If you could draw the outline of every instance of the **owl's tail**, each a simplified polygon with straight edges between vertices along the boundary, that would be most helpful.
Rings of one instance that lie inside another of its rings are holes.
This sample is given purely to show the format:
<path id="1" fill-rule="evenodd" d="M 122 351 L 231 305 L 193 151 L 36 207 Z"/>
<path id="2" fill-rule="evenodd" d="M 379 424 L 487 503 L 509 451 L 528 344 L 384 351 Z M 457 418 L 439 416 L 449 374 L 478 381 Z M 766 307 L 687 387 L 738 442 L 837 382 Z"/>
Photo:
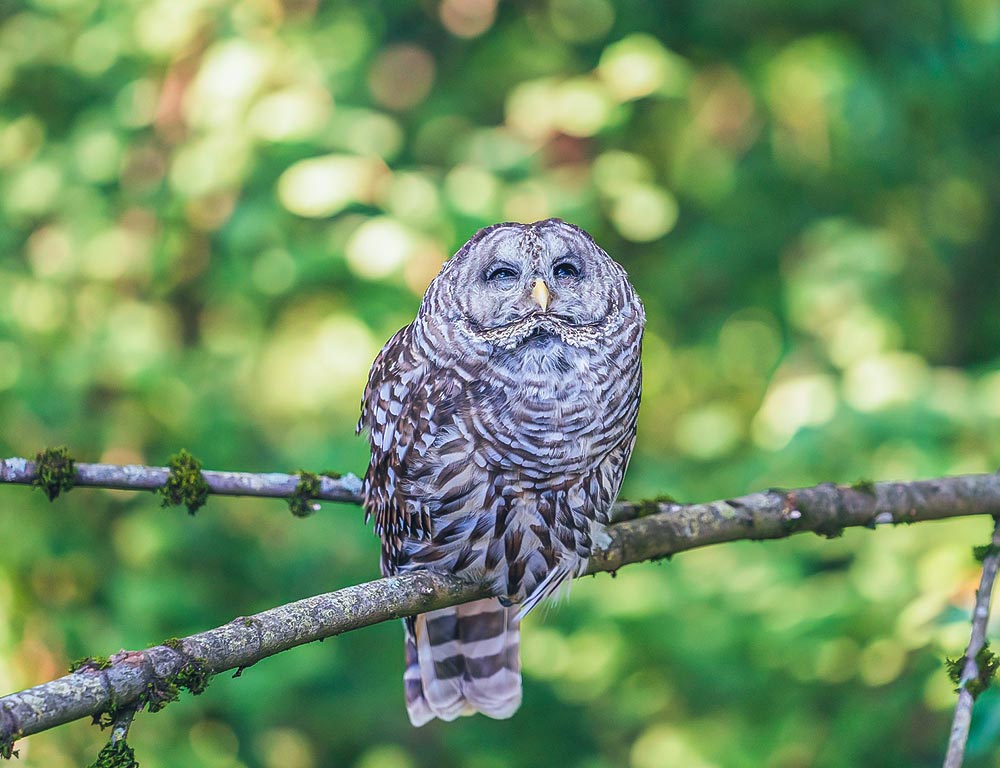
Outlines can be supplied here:
<path id="1" fill-rule="evenodd" d="M 410 720 L 417 727 L 436 717 L 448 721 L 478 712 L 494 718 L 509 718 L 518 709 L 522 698 L 519 651 L 519 621 L 516 608 L 503 608 L 496 599 L 490 598 L 430 612 L 406 622 L 406 670 L 404 675 L 405 697 Z"/>

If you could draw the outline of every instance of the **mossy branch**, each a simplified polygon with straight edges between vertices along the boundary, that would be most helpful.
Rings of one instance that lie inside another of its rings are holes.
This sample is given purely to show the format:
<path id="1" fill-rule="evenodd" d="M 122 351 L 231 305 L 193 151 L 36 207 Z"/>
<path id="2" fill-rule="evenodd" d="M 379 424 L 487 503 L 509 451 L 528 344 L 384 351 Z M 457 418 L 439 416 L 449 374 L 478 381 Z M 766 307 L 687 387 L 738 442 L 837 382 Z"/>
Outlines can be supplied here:
<path id="1" fill-rule="evenodd" d="M 141 465 L 121 465 L 75 462 L 71 460 L 74 486 L 140 491 L 158 491 L 171 480 L 172 468 Z M 300 475 L 277 473 L 254 473 L 202 470 L 199 462 L 199 472 L 210 495 L 249 496 L 287 499 L 295 495 L 301 479 Z M 331 472 L 325 472 L 318 476 L 319 484 L 313 497 L 317 500 L 360 504 L 361 481 L 350 473 L 342 475 Z M 46 488 L 47 466 L 40 458 L 34 461 L 19 457 L 0 460 L 0 483 L 23 484 Z M 190 462 L 180 461 L 178 471 L 184 472 L 184 465 L 188 466 L 187 474 L 190 481 Z M 60 490 L 67 490 L 70 486 L 60 485 Z M 177 503 L 186 503 L 181 497 Z"/>
<path id="2" fill-rule="evenodd" d="M 453 577 L 422 571 L 366 583 L 280 606 L 183 639 L 172 638 L 153 648 L 89 660 L 70 675 L 0 698 L 0 751 L 11 752 L 14 740 L 90 715 L 111 723 L 125 709 L 166 703 L 181 687 L 198 693 L 212 676 L 226 670 L 242 670 L 267 657 L 296 646 L 381 622 L 486 597 L 488 588 Z M 667 557 L 689 549 L 730 541 L 781 538 L 806 531 L 829 537 L 850 526 L 874 527 L 1000 511 L 1000 476 L 971 475 L 905 483 L 877 483 L 862 489 L 830 484 L 788 491 L 771 490 L 729 500 L 687 505 L 664 499 L 645 504 L 622 502 L 614 510 L 619 521 L 608 528 L 609 539 L 594 549 L 588 572 L 613 572 L 631 563 Z"/>

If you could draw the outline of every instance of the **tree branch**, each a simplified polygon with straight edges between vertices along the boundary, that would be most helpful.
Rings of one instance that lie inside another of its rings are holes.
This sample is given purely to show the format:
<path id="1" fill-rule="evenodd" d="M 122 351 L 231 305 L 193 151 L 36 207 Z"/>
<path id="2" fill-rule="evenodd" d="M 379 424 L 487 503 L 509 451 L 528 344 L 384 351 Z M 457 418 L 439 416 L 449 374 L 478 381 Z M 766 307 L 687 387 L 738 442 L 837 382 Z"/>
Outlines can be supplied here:
<path id="1" fill-rule="evenodd" d="M 993 588 L 1000 563 L 1000 516 L 995 523 L 992 539 L 984 557 L 980 584 L 976 594 L 969 645 L 961 662 L 962 669 L 958 684 L 958 700 L 951 728 L 944 768 L 958 768 L 962 765 L 971 723 L 973 705 L 977 697 L 989 684 L 992 675 L 996 670 L 996 661 L 986 647 L 986 634 Z"/>
<path id="2" fill-rule="evenodd" d="M 165 484 L 170 474 L 169 468 L 138 465 L 117 465 L 93 463 L 76 463 L 75 485 L 126 490 L 157 490 Z M 238 472 L 202 470 L 202 474 L 212 494 L 220 495 L 286 498 L 294 494 L 301 476 L 296 474 L 270 473 L 259 474 Z M 361 482 L 355 475 L 348 473 L 338 478 L 325 475 L 319 475 L 320 486 L 313 499 L 361 504 Z M 36 462 L 19 457 L 0 460 L 0 483 L 30 484 L 36 479 Z"/>
<path id="3" fill-rule="evenodd" d="M 141 651 L 121 651 L 105 663 L 88 664 L 67 676 L 0 698 L 0 748 L 18 738 L 84 717 L 142 706 L 152 694 L 190 686 L 183 681 L 192 667 L 209 676 L 231 669 L 240 670 L 280 651 L 380 622 L 482 598 L 489 594 L 487 588 L 454 577 L 422 571 L 374 581 L 280 606 L 189 637 Z M 617 523 L 608 528 L 608 540 L 596 543 L 588 573 L 615 571 L 627 564 L 667 557 L 681 551 L 728 541 L 774 539 L 809 531 L 826 536 L 838 536 L 845 527 L 907 523 L 968 515 L 1000 513 L 1000 475 L 982 474 L 903 483 L 863 483 L 852 487 L 829 484 L 788 491 L 772 490 L 723 501 L 685 505 L 672 502 L 620 503 L 616 508 Z M 120 478 L 113 487 L 124 487 Z M 244 488 L 260 487 L 248 482 Z"/>
<path id="4" fill-rule="evenodd" d="M 872 525 L 887 522 L 912 522 L 906 519 L 907 509 L 922 510 L 931 514 L 927 519 L 988 513 L 1000 508 L 1000 479 L 997 475 L 983 474 L 904 483 L 858 483 L 852 486 L 840 486 L 829 483 L 789 492 L 774 490 L 737 499 L 703 504 L 681 504 L 671 501 L 617 502 L 612 513 L 613 520 L 620 523 L 657 512 L 684 510 L 684 518 L 698 527 L 717 517 L 740 517 L 740 510 L 762 509 L 773 513 L 775 504 L 789 505 L 787 519 L 782 524 L 796 530 L 796 504 L 816 511 L 821 509 L 831 531 L 847 525 Z M 165 467 L 87 463 L 76 463 L 74 481 L 77 486 L 124 490 L 148 491 L 161 489 L 171 471 Z M 297 474 L 236 472 L 201 470 L 210 493 L 217 495 L 287 498 L 295 494 L 301 477 Z M 318 491 L 310 499 L 361 504 L 361 480 L 350 472 L 337 477 L 320 474 Z M 36 478 L 36 462 L 20 457 L 0 459 L 0 483 L 31 485 Z M 874 508 L 873 501 L 884 519 L 872 520 L 865 518 Z M 781 538 L 781 531 L 775 531 L 776 535 L 760 535 L 755 538 Z M 897 517 L 891 520 L 883 517 L 889 510 Z M 686 537 L 691 533 L 679 531 L 679 535 Z"/>

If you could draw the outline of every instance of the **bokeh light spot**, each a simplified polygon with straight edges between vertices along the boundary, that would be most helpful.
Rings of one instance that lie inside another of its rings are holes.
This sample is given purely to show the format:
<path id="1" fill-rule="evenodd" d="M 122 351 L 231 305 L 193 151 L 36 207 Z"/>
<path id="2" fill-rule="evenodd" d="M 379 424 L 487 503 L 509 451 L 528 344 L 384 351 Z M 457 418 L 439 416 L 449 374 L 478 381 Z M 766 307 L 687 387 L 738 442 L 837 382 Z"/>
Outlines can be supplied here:
<path id="1" fill-rule="evenodd" d="M 355 764 L 354 768 L 413 768 L 416 764 L 413 758 L 400 746 L 389 744 L 372 746 L 366 750 Z"/>
<path id="2" fill-rule="evenodd" d="M 619 150 L 611 150 L 598 155 L 591 165 L 591 172 L 595 186 L 605 195 L 611 197 L 618 197 L 638 184 L 652 183 L 654 175 L 650 161 L 640 155 Z"/>
<path id="3" fill-rule="evenodd" d="M 799 375 L 775 381 L 769 389 L 753 421 L 752 431 L 755 442 L 765 449 L 778 450 L 784 447 L 802 427 L 823 425 L 833 417 L 837 403 L 837 394 L 833 378 L 829 375 L 816 373 Z"/>
<path id="4" fill-rule="evenodd" d="M 316 764 L 315 748 L 306 734 L 298 730 L 290 728 L 272 728 L 262 733 L 259 738 L 257 748 L 261 755 L 267 768 L 313 768 Z"/>
<path id="5" fill-rule="evenodd" d="M 994 371 L 984 375 L 979 381 L 976 386 L 975 402 L 979 411 L 989 418 L 1000 420 L 1000 371 Z"/>
<path id="6" fill-rule="evenodd" d="M 329 155 L 300 161 L 288 168 L 278 180 L 278 197 L 282 204 L 291 212 L 304 217 L 326 217 L 338 212 L 353 202 L 367 202 L 371 201 L 376 180 L 384 171 L 384 167 L 375 159 L 342 155 Z"/>
<path id="7" fill-rule="evenodd" d="M 332 112 L 332 103 L 326 90 L 316 87 L 296 86 L 270 93 L 258 100 L 251 109 L 248 116 L 248 125 L 255 135 L 263 139 L 274 142 L 291 141 L 298 141 L 311 137 L 321 130 Z"/>
<path id="8" fill-rule="evenodd" d="M 149 242 L 133 231 L 120 227 L 111 227 L 96 234 L 86 242 L 81 251 L 80 262 L 83 273 L 90 277 L 101 280 L 115 280 L 127 275 L 134 277 L 145 273 L 149 266 L 147 258 Z"/>
<path id="9" fill-rule="evenodd" d="M 35 115 L 25 115 L 6 124 L 0 123 L 0 167 L 9 167 L 30 159 L 41 147 L 45 140 L 45 126 Z"/>
<path id="10" fill-rule="evenodd" d="M 118 134 L 106 127 L 85 132 L 75 140 L 73 148 L 76 166 L 81 175 L 89 181 L 97 183 L 109 182 L 116 178 L 124 152 L 124 147 Z"/>
<path id="11" fill-rule="evenodd" d="M 491 219 L 497 209 L 497 202 L 500 186 L 496 177 L 485 169 L 472 165 L 459 165 L 450 171 L 445 179 L 444 188 L 450 205 L 462 213 Z"/>
<path id="12" fill-rule="evenodd" d="M 857 671 L 860 649 L 856 641 L 849 637 L 833 637 L 821 643 L 816 646 L 816 675 L 818 679 L 830 683 L 842 683 L 852 678 Z"/>
<path id="13" fill-rule="evenodd" d="M 21 280 L 14 288 L 11 298 L 10 310 L 14 320 L 26 330 L 38 333 L 49 333 L 60 327 L 64 321 L 67 313 L 65 298 L 61 290 L 49 283 L 31 280 Z"/>
<path id="14" fill-rule="evenodd" d="M 19 173 L 14 174 L 6 186 L 3 196 L 5 207 L 9 213 L 27 216 L 37 216 L 45 213 L 52 209 L 63 186 L 63 174 L 60 168 L 53 163 L 38 161 L 26 167 Z"/>
<path id="15" fill-rule="evenodd" d="M 297 272 L 296 262 L 284 248 L 271 248 L 258 255 L 254 260 L 251 270 L 251 278 L 256 288 L 263 293 L 270 295 L 279 295 L 285 293 L 294 285 Z"/>
<path id="16" fill-rule="evenodd" d="M 553 203 L 550 196 L 544 186 L 534 181 L 527 181 L 508 187 L 503 206 L 504 218 L 509 221 L 529 223 L 547 218 L 553 215 Z"/>
<path id="17" fill-rule="evenodd" d="M 189 43 L 206 21 L 204 8 L 200 2 L 178 2 L 174 0 L 157 0 L 143 5 L 135 18 L 135 38 L 140 48 L 151 54 L 158 56 L 169 56 Z"/>
<path id="18" fill-rule="evenodd" d="M 361 62 L 371 49 L 373 44 L 371 29 L 364 14 L 357 8 L 350 7 L 345 4 L 338 4 L 335 11 L 337 17 L 323 29 L 323 38 L 326 44 L 326 52 L 334 55 L 323 55 L 323 65 L 336 73 L 349 71 Z"/>
<path id="19" fill-rule="evenodd" d="M 119 122 L 130 127 L 141 127 L 151 124 L 155 118 L 159 97 L 159 85 L 150 78 L 141 78 L 127 83 L 123 85 L 114 101 L 114 112 Z"/>
<path id="20" fill-rule="evenodd" d="M 569 648 L 566 638 L 556 630 L 541 626 L 531 626 L 533 642 L 522 647 L 522 663 L 526 674 L 541 679 L 557 679 L 562 676 L 569 667 L 570 659 Z"/>
<path id="21" fill-rule="evenodd" d="M 753 96 L 740 74 L 727 67 L 720 67 L 698 75 L 694 80 L 690 90 L 691 106 L 698 132 L 734 152 L 743 152 L 748 148 L 758 132 L 758 122 L 755 118 L 755 105 Z"/>
<path id="22" fill-rule="evenodd" d="M 103 383 L 110 385 L 120 385 L 135 379 L 162 362 L 170 350 L 176 347 L 178 330 L 175 317 L 169 307 L 128 300 L 117 305 L 106 315 L 102 337 L 101 378 Z"/>
<path id="23" fill-rule="evenodd" d="M 414 235 L 408 228 L 390 217 L 377 217 L 367 221 L 357 228 L 348 241 L 345 250 L 345 255 L 349 266 L 357 275 L 370 279 L 381 279 L 400 269 L 408 258 L 414 245 Z"/>
<path id="24" fill-rule="evenodd" d="M 862 412 L 873 412 L 914 399 L 928 381 L 928 366 L 922 357 L 911 353 L 896 352 L 864 359 L 854 364 L 846 370 L 844 378 L 844 397 L 850 405 Z"/>
<path id="25" fill-rule="evenodd" d="M 839 127 L 846 92 L 856 76 L 854 54 L 842 40 L 831 36 L 818 35 L 794 41 L 774 57 L 769 64 L 767 76 L 767 97 L 778 124 L 772 139 L 779 162 L 791 168 L 804 164 L 827 168 L 831 158 L 831 134 Z"/>
<path id="26" fill-rule="evenodd" d="M 220 721 L 204 719 L 197 722 L 192 726 L 189 732 L 189 739 L 192 751 L 203 764 L 210 765 L 233 765 L 239 748 L 239 741 L 237 735 L 229 725 Z"/>
<path id="27" fill-rule="evenodd" d="M 634 34 L 608 46 L 601 57 L 597 72 L 617 100 L 624 101 L 639 99 L 655 93 L 666 96 L 678 96 L 684 94 L 691 76 L 691 68 L 684 59 L 666 49 L 655 37 L 645 34 Z"/>
<path id="28" fill-rule="evenodd" d="M 388 115 L 371 110 L 357 109 L 339 109 L 334 119 L 333 134 L 336 138 L 339 147 L 359 155 L 372 155 L 388 161 L 397 155 L 404 143 L 405 137 L 402 129 L 398 122 Z"/>
<path id="29" fill-rule="evenodd" d="M 497 0 L 443 0 L 439 8 L 439 17 L 442 24 L 450 33 L 458 37 L 467 38 L 477 37 L 487 31 L 495 22 L 497 10 Z"/>
<path id="30" fill-rule="evenodd" d="M 263 82 L 269 63 L 264 49 L 244 41 L 230 41 L 216 44 L 208 51 L 196 77 L 184 94 L 184 103 L 187 116 L 192 124 L 206 127 L 241 123 L 245 117 L 245 111 L 251 99 Z"/>
<path id="31" fill-rule="evenodd" d="M 607 35 L 613 25 L 615 16 L 614 6 L 607 0 L 551 0 L 549 4 L 549 17 L 553 29 L 559 37 L 571 42 L 589 42 L 601 39 Z"/>
<path id="32" fill-rule="evenodd" d="M 645 730 L 632 746 L 630 756 L 630 768 L 676 768 L 681 765 L 687 768 L 715 768 L 714 764 L 705 759 L 695 745 L 695 740 L 686 736 L 677 726 L 658 724 L 654 724 Z"/>
<path id="33" fill-rule="evenodd" d="M 461 145 L 463 157 L 469 162 L 494 171 L 516 170 L 529 161 L 537 148 L 507 128 L 501 126 L 493 128 L 483 128 L 473 131 Z"/>
<path id="34" fill-rule="evenodd" d="M 341 410 L 355 411 L 358 391 L 362 391 L 370 365 L 379 348 L 369 328 L 353 316 L 330 310 L 319 304 L 313 303 L 294 307 L 279 319 L 275 330 L 265 343 L 256 371 L 247 381 L 246 396 L 250 402 L 262 404 L 273 416 L 290 417 Z"/>
<path id="35" fill-rule="evenodd" d="M 554 129 L 556 118 L 556 82 L 549 79 L 539 79 L 524 82 L 517 85 L 508 93 L 505 105 L 506 122 L 515 132 L 529 139 L 538 140 L 547 138 Z"/>
<path id="36" fill-rule="evenodd" d="M 28 239 L 27 250 L 28 260 L 36 277 L 43 278 L 68 278 L 76 262 L 73 242 L 68 232 L 63 228 L 56 225 L 48 225 L 35 230 Z"/>
<path id="37" fill-rule="evenodd" d="M 433 58 L 429 52 L 418 46 L 410 44 L 401 44 L 388 47 L 379 54 L 372 66 L 368 78 L 368 84 L 375 101 L 392 110 L 402 111 L 417 105 L 427 97 L 433 83 L 435 66 Z"/>
<path id="38" fill-rule="evenodd" d="M 380 189 L 379 200 L 394 216 L 405 222 L 416 225 L 424 225 L 440 214 L 441 204 L 438 187 L 427 175 L 419 172 L 397 172 L 390 177 L 384 188 Z"/>
<path id="39" fill-rule="evenodd" d="M 251 161 L 253 147 L 246 137 L 219 132 L 202 135 L 183 145 L 175 152 L 169 172 L 169 180 L 173 189 L 183 196 L 192 197 L 204 196 L 239 186 Z"/>
<path id="40" fill-rule="evenodd" d="M 636 242 L 650 242 L 664 236 L 674 228 L 680 215 L 676 198 L 665 189 L 648 184 L 635 184 L 621 192 L 614 203 L 611 212 L 612 222 L 620 234 L 627 239 Z"/>
<path id="41" fill-rule="evenodd" d="M 862 650 L 859 661 L 859 675 L 864 682 L 871 686 L 881 686 L 893 681 L 900 675 L 904 668 L 907 660 L 907 655 L 895 638 L 880 638 L 873 641 Z"/>
<path id="42" fill-rule="evenodd" d="M 127 566 L 138 568 L 144 568 L 155 562 L 165 543 L 162 530 L 149 522 L 147 518 L 140 514 L 134 514 L 116 518 L 110 521 L 111 542 L 117 557 Z M 102 455 L 102 461 L 107 459 Z"/>
<path id="43" fill-rule="evenodd" d="M 89 27 L 81 33 L 72 47 L 71 56 L 74 66 L 80 71 L 90 76 L 97 76 L 107 71 L 117 60 L 121 51 L 122 35 L 110 24 L 105 23 Z"/>
<path id="44" fill-rule="evenodd" d="M 573 78 L 561 84 L 556 90 L 555 116 L 554 125 L 568 135 L 578 137 L 589 137 L 600 131 L 608 122 L 611 115 L 612 103 L 604 87 L 598 80 L 590 78 Z"/>
<path id="45" fill-rule="evenodd" d="M 732 405 L 724 403 L 711 403 L 685 412 L 678 420 L 675 430 L 675 440 L 680 451 L 697 459 L 706 460 L 717 458 L 729 453 L 737 444 L 741 436 L 740 412 Z"/>
<path id="46" fill-rule="evenodd" d="M 779 359 L 782 349 L 782 340 L 777 319 L 767 311 L 756 309 L 739 311 L 728 318 L 720 331 L 718 344 L 719 366 L 729 380 L 747 386 L 753 386 L 771 374 Z"/>

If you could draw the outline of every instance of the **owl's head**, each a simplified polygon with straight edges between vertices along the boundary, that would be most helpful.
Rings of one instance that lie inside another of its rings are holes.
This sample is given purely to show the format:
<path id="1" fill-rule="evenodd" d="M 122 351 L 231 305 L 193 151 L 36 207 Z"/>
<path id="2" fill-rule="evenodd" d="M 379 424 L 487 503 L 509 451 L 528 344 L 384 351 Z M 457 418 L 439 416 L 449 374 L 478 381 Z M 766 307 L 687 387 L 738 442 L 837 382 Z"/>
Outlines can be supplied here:
<path id="1" fill-rule="evenodd" d="M 472 340 L 509 349 L 557 338 L 574 346 L 587 346 L 606 323 L 630 319 L 641 326 L 644 319 L 641 305 L 622 267 L 610 258 L 584 230 L 555 218 L 530 224 L 500 223 L 478 231 L 444 267 L 428 289 L 421 311 L 439 320 L 444 317 Z"/>

